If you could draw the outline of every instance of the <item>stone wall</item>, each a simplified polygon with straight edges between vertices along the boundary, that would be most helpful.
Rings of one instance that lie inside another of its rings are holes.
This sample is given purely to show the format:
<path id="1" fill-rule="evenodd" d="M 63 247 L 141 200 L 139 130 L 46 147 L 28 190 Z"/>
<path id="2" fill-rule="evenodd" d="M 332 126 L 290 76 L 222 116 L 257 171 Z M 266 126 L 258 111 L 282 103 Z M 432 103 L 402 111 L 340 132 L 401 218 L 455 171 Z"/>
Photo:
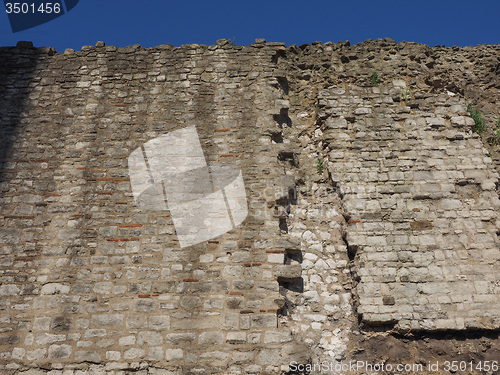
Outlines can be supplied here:
<path id="1" fill-rule="evenodd" d="M 392 90 L 385 88 L 363 89 L 347 87 L 349 102 L 343 107 L 341 103 L 347 91 L 335 89 L 321 91 L 320 96 L 326 102 L 323 139 L 331 179 L 340 189 L 345 210 L 349 215 L 346 238 L 355 266 L 353 270 L 359 278 L 357 289 L 359 304 L 358 312 L 364 322 L 371 324 L 396 324 L 400 330 L 484 328 L 499 328 L 497 312 L 499 305 L 497 270 L 500 255 L 496 233 L 500 203 L 496 190 L 498 176 L 477 134 L 469 131 L 472 119 L 467 117 L 463 99 L 442 95 L 437 98 L 422 96 L 418 99 L 422 106 L 433 104 L 433 110 L 408 107 L 402 103 L 391 104 L 391 93 L 399 96 L 398 87 Z"/>
<path id="2" fill-rule="evenodd" d="M 0 49 L 1 194 L 0 203 L 0 347 L 2 372 L 22 374 L 30 369 L 54 374 L 113 373 L 176 374 L 276 374 L 289 369 L 290 362 L 344 361 L 362 348 L 366 332 L 466 332 L 470 329 L 494 332 L 499 328 L 498 174 L 494 168 L 498 153 L 471 130 L 473 122 L 466 114 L 467 103 L 480 107 L 489 125 L 498 117 L 499 75 L 498 45 L 447 49 L 378 39 L 354 46 L 341 42 L 288 47 L 259 40 L 247 47 L 235 46 L 222 39 L 215 47 L 198 45 L 118 48 L 102 44 L 63 53 L 26 44 Z M 170 211 L 145 208 L 135 203 L 128 170 L 128 155 L 151 139 L 194 125 L 208 163 L 232 164 L 242 170 L 249 214 L 240 226 L 219 237 L 181 248 Z M 380 85 L 372 85 L 369 78 L 373 71 L 379 71 Z M 411 98 L 405 102 L 400 95 L 408 86 Z"/>

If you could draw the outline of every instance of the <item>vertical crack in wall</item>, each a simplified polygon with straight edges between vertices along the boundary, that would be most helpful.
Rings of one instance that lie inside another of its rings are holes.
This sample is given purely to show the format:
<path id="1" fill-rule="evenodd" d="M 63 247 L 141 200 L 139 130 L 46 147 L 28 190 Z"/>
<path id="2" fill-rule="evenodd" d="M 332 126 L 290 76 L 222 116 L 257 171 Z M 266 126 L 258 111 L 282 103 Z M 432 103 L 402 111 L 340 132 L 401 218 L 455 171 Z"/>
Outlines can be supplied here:
<path id="1" fill-rule="evenodd" d="M 275 119 L 283 130 L 281 138 L 288 143 L 279 155 L 281 161 L 288 167 L 285 171 L 295 180 L 294 197 L 283 202 L 288 204 L 286 212 L 287 233 L 300 245 L 300 251 L 286 251 L 285 262 L 289 264 L 301 264 L 301 280 L 293 286 L 302 292 L 287 299 L 287 317 L 282 321 L 293 328 L 296 340 L 302 341 L 307 345 L 309 353 L 307 363 L 316 364 L 325 361 L 335 362 L 345 359 L 352 323 L 353 316 L 350 297 L 352 288 L 346 247 L 342 238 L 345 223 L 341 200 L 335 186 L 330 185 L 326 178 L 328 157 L 324 155 L 320 117 L 317 98 L 318 92 L 317 87 L 303 82 L 297 75 L 292 73 L 286 55 L 281 54 L 277 60 L 280 71 L 286 71 L 289 77 L 277 77 L 276 87 L 280 88 L 284 98 L 289 101 L 289 108 L 285 110 L 290 120 L 283 118 L 284 110 Z M 324 167 L 317 163 L 324 160 Z"/>

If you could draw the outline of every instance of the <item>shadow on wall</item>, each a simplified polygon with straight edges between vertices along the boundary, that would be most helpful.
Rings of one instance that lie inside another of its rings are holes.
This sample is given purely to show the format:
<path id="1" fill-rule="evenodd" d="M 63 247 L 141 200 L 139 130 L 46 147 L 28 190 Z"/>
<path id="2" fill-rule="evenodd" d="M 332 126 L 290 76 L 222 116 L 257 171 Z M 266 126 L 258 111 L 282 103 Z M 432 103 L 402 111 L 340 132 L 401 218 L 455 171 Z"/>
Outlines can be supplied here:
<path id="1" fill-rule="evenodd" d="M 26 105 L 30 89 L 30 85 L 32 81 L 39 62 L 40 50 L 33 47 L 32 42 L 19 42 L 16 47 L 1 47 L 0 50 L 0 183 L 10 180 L 13 176 L 13 172 L 9 172 L 7 162 L 11 159 L 11 155 L 13 146 L 22 126 L 22 113 Z"/>

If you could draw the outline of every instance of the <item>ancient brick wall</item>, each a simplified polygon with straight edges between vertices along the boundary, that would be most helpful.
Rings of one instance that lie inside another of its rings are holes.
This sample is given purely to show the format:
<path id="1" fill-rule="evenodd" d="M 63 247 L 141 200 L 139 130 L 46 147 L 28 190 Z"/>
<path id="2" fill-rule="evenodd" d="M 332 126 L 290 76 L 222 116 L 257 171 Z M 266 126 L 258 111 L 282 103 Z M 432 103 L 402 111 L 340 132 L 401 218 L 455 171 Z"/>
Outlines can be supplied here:
<path id="1" fill-rule="evenodd" d="M 495 169 L 497 149 L 486 150 L 465 110 L 469 101 L 481 107 L 489 123 L 499 115 L 498 46 L 446 49 L 381 40 L 353 46 L 344 43 L 291 47 L 259 40 L 247 47 L 235 46 L 221 39 L 216 46 L 159 46 L 154 48 L 98 46 L 60 53 L 27 45 L 0 49 L 1 194 L 0 201 L 0 336 L 1 370 L 6 373 L 23 373 L 30 368 L 54 374 L 142 372 L 146 374 L 281 373 L 292 361 L 303 363 L 349 359 L 354 348 L 362 347 L 364 331 L 373 329 L 418 332 L 483 330 L 494 333 L 499 327 L 498 174 Z M 135 202 L 128 156 L 151 140 L 194 125 L 207 162 L 239 167 L 244 181 L 248 213 L 242 224 L 224 234 L 190 246 L 182 246 L 171 212 Z M 372 71 L 380 72 L 380 85 L 369 83 Z M 408 103 L 400 96 L 407 86 L 411 92 Z"/>
<path id="2" fill-rule="evenodd" d="M 49 55 L 34 49 L 6 49 L 2 51 L 6 64 L 14 69 L 20 57 L 37 55 L 37 64 L 33 76 L 12 84 L 16 74 L 9 73 L 2 89 L 11 95 L 19 95 L 17 87 L 28 86 L 19 122 L 12 114 L 18 107 L 7 102 L 2 108 L 4 144 L 12 149 L 3 165 L 2 184 L 2 342 L 13 351 L 4 364 L 6 369 L 16 369 L 15 363 L 44 365 L 51 362 L 72 363 L 117 363 L 116 368 L 129 368 L 133 362 L 151 361 L 159 366 L 225 369 L 234 366 L 248 372 L 258 372 L 268 367 L 275 369 L 280 358 L 292 349 L 285 344 L 292 341 L 290 331 L 276 327 L 280 296 L 274 273 L 284 262 L 278 221 L 266 201 L 274 201 L 282 173 L 269 130 L 276 127 L 273 115 L 279 115 L 283 103 L 277 102 L 278 90 L 272 87 L 275 47 L 262 44 L 244 48 L 186 46 L 181 48 L 161 47 L 147 51 L 139 48 L 117 49 L 113 47 L 88 48 L 76 53 Z M 134 204 L 127 165 L 128 154 L 146 142 L 170 131 L 192 125 L 196 126 L 207 160 L 234 164 L 242 169 L 247 193 L 249 214 L 243 226 L 215 239 L 180 249 L 169 211 L 149 211 Z M 286 269 L 278 269 L 286 277 Z"/>

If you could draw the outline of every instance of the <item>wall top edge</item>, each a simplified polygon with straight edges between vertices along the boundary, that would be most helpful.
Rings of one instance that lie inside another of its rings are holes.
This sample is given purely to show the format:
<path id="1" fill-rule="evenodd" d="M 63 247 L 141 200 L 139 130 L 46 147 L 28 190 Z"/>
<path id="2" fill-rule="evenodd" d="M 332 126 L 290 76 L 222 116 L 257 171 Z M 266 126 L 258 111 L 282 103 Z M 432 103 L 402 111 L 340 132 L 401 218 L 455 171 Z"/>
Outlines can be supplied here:
<path id="1" fill-rule="evenodd" d="M 255 42 L 247 46 L 237 45 L 228 39 L 218 39 L 215 45 L 194 44 L 184 44 L 180 46 L 175 46 L 171 44 L 164 44 L 152 47 L 143 47 L 138 44 L 130 45 L 126 47 L 107 46 L 104 42 L 98 41 L 95 46 L 89 45 L 83 46 L 80 51 L 69 48 L 64 51 L 64 54 L 71 54 L 76 52 L 113 52 L 117 51 L 121 52 L 130 53 L 138 51 L 167 51 L 178 50 L 201 49 L 214 50 L 218 49 L 237 50 L 241 50 L 245 48 L 261 48 L 263 47 L 281 49 L 285 48 L 290 50 L 299 49 L 303 50 L 309 47 L 313 48 L 318 48 L 329 47 L 335 50 L 345 48 L 349 48 L 361 49 L 375 45 L 381 47 L 397 47 L 400 51 L 406 47 L 421 48 L 428 50 L 435 51 L 449 50 L 450 51 L 459 51 L 483 48 L 489 48 L 500 49 L 500 44 L 480 44 L 473 46 L 452 46 L 448 47 L 441 45 L 430 47 L 426 44 L 403 41 L 398 43 L 390 38 L 381 38 L 373 40 L 371 39 L 355 44 L 351 45 L 349 41 L 340 41 L 335 43 L 330 41 L 323 43 L 319 41 L 298 45 L 292 44 L 287 47 L 285 43 L 279 42 L 268 42 L 264 39 L 256 39 Z M 62 52 L 58 52 L 52 47 L 35 47 L 31 41 L 19 41 L 16 46 L 0 46 L 0 53 L 26 53 L 31 54 L 35 53 L 48 55 L 63 54 Z"/>

